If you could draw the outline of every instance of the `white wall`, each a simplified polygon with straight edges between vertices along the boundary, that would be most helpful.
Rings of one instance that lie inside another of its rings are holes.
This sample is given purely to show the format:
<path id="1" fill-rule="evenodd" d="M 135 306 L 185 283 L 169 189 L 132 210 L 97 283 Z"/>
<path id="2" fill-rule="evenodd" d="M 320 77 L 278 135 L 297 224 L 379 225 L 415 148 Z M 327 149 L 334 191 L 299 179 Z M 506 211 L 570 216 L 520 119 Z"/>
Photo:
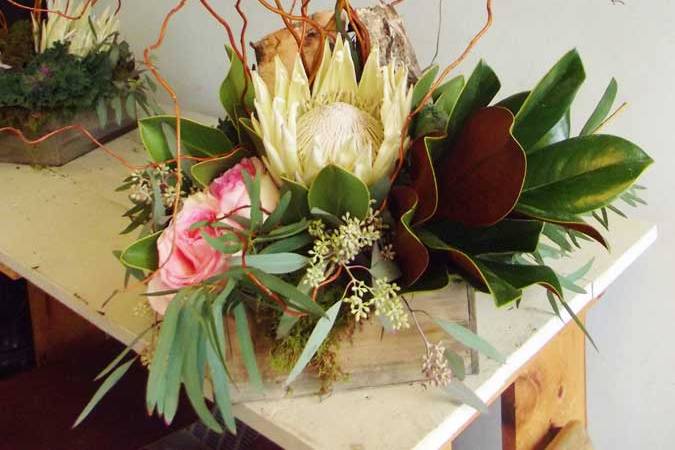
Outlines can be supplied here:
<path id="1" fill-rule="evenodd" d="M 649 206 L 630 213 L 634 216 L 658 223 L 660 228 L 659 242 L 614 285 L 589 317 L 589 327 L 600 348 L 599 355 L 589 348 L 588 374 L 590 431 L 598 449 L 666 449 L 675 438 L 675 428 L 672 424 L 675 416 L 675 306 L 671 285 L 675 262 L 675 194 L 674 153 L 675 113 L 670 109 L 675 103 L 675 3 L 670 0 L 625 0 L 626 5 L 615 5 L 608 0 L 496 0 L 495 25 L 473 54 L 458 70 L 467 74 L 481 56 L 500 74 L 503 86 L 501 96 L 528 88 L 566 51 L 576 46 L 584 59 L 588 78 L 576 101 L 573 118 L 577 130 L 592 109 L 612 75 L 619 81 L 619 99 L 629 101 L 630 107 L 606 131 L 619 133 L 644 147 L 658 161 L 641 182 L 649 186 Z M 160 68 L 174 86 L 184 107 L 208 113 L 220 114 L 217 90 L 227 68 L 223 47 L 226 38 L 218 24 L 193 0 L 177 17 L 169 32 L 165 46 L 158 52 Z M 445 0 L 439 62 L 450 62 L 485 19 L 482 0 Z M 123 32 L 138 51 L 156 38 L 161 18 L 174 2 L 167 0 L 126 1 L 122 14 Z M 423 66 L 433 55 L 437 14 L 437 0 L 406 0 L 400 7 Z M 251 0 L 246 2 L 252 22 L 247 40 L 252 41 L 281 26 L 276 19 Z M 236 17 L 228 2 L 211 2 L 227 5 L 221 10 L 236 24 Z M 462 443 L 465 448 L 486 448 L 478 442 Z M 315 0 L 316 7 L 333 2 Z M 353 1 L 356 6 L 370 3 Z"/>

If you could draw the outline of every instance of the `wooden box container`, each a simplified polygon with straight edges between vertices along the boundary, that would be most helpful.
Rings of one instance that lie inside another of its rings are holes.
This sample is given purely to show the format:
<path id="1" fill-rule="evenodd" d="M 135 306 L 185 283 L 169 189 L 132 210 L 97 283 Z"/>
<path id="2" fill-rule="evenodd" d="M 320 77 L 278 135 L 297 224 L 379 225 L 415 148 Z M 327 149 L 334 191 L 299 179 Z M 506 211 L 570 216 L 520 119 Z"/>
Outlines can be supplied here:
<path id="1" fill-rule="evenodd" d="M 76 129 L 71 129 L 55 135 L 40 143 L 34 145 L 26 144 L 17 137 L 10 134 L 0 134 L 0 162 L 38 165 L 47 166 L 61 166 L 72 160 L 97 148 L 96 144 Z M 67 122 L 57 121 L 50 123 L 41 130 L 39 135 L 43 136 L 47 134 L 70 124 L 80 124 L 90 132 L 99 142 L 104 143 L 125 134 L 136 127 L 136 119 L 130 117 L 125 113 L 120 124 L 110 119 L 105 127 L 101 128 L 96 113 L 92 111 L 78 114 Z M 109 117 L 114 117 L 114 113 L 110 110 Z"/>
<path id="2" fill-rule="evenodd" d="M 373 318 L 357 328 L 351 340 L 341 343 L 338 356 L 341 369 L 348 375 L 346 380 L 335 383 L 332 390 L 348 390 L 375 386 L 410 383 L 423 380 L 421 369 L 424 344 L 416 328 L 412 323 L 410 328 L 393 333 L 384 331 L 378 320 Z M 320 394 L 321 383 L 308 367 L 293 383 L 288 391 L 283 384 L 288 375 L 275 372 L 269 365 L 271 343 L 269 338 L 258 333 L 251 326 L 258 364 L 264 381 L 264 388 L 261 393 L 246 384 L 247 376 L 238 347 L 234 323 L 229 328 L 229 341 L 233 346 L 228 363 L 236 383 L 231 394 L 234 402 L 264 399 L 278 399 L 289 395 L 298 396 Z M 408 300 L 413 310 L 425 311 L 432 317 L 460 324 L 475 331 L 476 325 L 474 291 L 463 282 L 451 282 L 449 286 L 440 291 L 409 296 Z M 417 318 L 429 341 L 433 343 L 443 340 L 447 347 L 463 356 L 467 373 L 478 373 L 478 357 L 475 351 L 468 350 L 460 344 L 455 342 L 425 314 L 418 313 Z"/>

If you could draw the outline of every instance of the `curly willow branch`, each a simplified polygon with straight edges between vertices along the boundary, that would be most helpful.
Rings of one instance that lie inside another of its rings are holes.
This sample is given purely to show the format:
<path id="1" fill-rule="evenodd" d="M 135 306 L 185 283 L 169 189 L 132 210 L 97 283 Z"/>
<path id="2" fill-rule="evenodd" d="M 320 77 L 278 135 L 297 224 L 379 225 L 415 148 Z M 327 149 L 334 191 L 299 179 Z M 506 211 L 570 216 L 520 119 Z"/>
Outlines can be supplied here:
<path id="1" fill-rule="evenodd" d="M 424 107 L 435 91 L 447 77 L 460 63 L 464 61 L 471 51 L 490 28 L 493 22 L 492 0 L 486 0 L 486 8 L 487 16 L 485 24 L 469 42 L 461 54 L 442 71 L 427 93 L 421 100 L 417 108 L 408 115 L 402 129 L 399 151 L 399 156 L 396 168 L 391 177 L 391 181 L 395 179 L 402 168 L 404 161 L 404 151 L 406 135 L 414 116 L 418 114 Z"/>

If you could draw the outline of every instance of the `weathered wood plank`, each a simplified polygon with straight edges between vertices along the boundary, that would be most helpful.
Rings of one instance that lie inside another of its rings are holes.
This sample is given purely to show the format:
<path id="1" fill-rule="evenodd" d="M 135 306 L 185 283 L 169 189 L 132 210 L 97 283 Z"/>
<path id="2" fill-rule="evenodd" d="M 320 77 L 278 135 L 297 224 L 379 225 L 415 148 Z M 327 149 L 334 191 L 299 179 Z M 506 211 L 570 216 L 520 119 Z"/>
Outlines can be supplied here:
<path id="1" fill-rule="evenodd" d="M 544 449 L 553 439 L 557 431 L 571 421 L 577 421 L 585 426 L 586 420 L 586 382 L 585 359 L 585 336 L 575 323 L 571 322 L 551 341 L 544 347 L 540 353 L 523 368 L 510 388 L 506 390 L 502 396 L 502 426 L 503 446 L 504 450 L 535 450 Z M 585 312 L 578 316 L 583 320 L 585 316 Z"/>

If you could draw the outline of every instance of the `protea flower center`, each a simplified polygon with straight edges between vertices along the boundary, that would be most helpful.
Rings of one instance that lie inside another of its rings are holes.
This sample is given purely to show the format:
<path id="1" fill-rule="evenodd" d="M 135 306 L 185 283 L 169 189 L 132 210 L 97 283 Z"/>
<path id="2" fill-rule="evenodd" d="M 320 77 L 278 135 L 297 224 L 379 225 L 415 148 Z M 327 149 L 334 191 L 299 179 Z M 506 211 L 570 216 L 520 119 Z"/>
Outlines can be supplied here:
<path id="1" fill-rule="evenodd" d="M 297 126 L 297 135 L 298 157 L 303 165 L 319 167 L 332 163 L 352 171 L 356 169 L 357 157 L 370 167 L 384 139 L 384 130 L 380 121 L 367 112 L 347 103 L 341 102 L 336 102 L 331 104 L 317 106 L 307 112 L 299 118 Z"/>
<path id="2" fill-rule="evenodd" d="M 366 62 L 359 82 L 348 46 L 338 39 L 333 50 L 325 45 L 322 61 L 311 88 L 304 68 L 298 56 L 290 73 L 279 59 L 275 59 L 275 81 L 268 87 L 257 73 L 253 74 L 256 113 L 252 118 L 252 123 L 264 146 L 264 160 L 272 175 L 279 184 L 285 178 L 309 187 L 321 170 L 329 165 L 336 165 L 350 172 L 369 186 L 390 175 L 400 154 L 402 133 L 408 132 L 402 129 L 411 108 L 412 92 L 407 83 L 407 70 L 392 63 L 381 68 L 377 51 L 373 51 Z M 409 141 L 406 136 L 403 141 L 404 151 Z"/>

